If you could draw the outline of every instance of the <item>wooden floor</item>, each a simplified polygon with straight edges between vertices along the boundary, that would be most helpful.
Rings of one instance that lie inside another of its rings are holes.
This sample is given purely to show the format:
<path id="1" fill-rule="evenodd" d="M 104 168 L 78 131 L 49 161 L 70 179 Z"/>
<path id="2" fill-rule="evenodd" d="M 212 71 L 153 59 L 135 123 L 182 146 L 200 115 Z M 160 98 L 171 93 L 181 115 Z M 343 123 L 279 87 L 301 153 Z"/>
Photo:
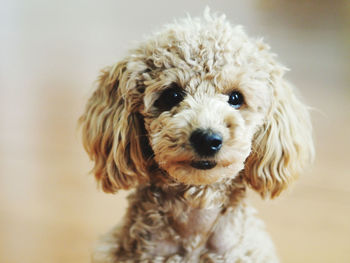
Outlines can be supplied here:
<path id="1" fill-rule="evenodd" d="M 111 196 L 97 191 L 94 180 L 88 173 L 91 165 L 80 143 L 80 136 L 76 129 L 76 122 L 92 89 L 92 85 L 99 69 L 120 59 L 133 41 L 142 39 L 143 35 L 176 17 L 183 16 L 186 10 L 193 14 L 200 14 L 207 2 L 212 4 L 212 9 L 225 12 L 231 21 L 244 24 L 251 35 L 265 36 L 281 60 L 293 70 L 286 76 L 298 86 L 306 101 L 314 108 L 312 112 L 317 153 L 315 164 L 294 186 L 290 191 L 275 201 L 262 201 L 251 192 L 251 201 L 257 208 L 275 242 L 282 260 L 287 263 L 298 262 L 350 262 L 350 104 L 350 26 L 346 18 L 350 16 L 346 1 L 282 1 L 224 1 L 214 4 L 208 1 L 183 1 L 176 2 L 154 1 L 154 6 L 146 1 L 129 1 L 123 4 L 113 1 L 100 2 L 89 1 L 81 2 L 5 0 L 0 13 L 1 46 L 0 58 L 0 262 L 9 263 L 29 262 L 36 263 L 89 262 L 90 250 L 98 235 L 107 230 L 122 218 L 126 205 L 126 191 Z"/>

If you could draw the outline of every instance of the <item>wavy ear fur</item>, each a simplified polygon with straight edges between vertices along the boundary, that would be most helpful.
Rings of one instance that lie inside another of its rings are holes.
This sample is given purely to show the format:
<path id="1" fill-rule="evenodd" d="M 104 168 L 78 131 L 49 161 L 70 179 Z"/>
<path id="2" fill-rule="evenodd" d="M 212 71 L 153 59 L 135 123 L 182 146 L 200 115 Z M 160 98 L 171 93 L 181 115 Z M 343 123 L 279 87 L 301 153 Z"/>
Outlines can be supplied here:
<path id="1" fill-rule="evenodd" d="M 142 103 L 142 94 L 143 90 L 137 85 L 141 74 L 135 62 L 130 67 L 137 67 L 133 71 L 129 69 L 128 61 L 125 60 L 111 67 L 104 69 L 98 81 L 99 84 L 97 89 L 88 101 L 85 112 L 80 119 L 80 123 L 82 128 L 83 142 L 85 148 L 90 157 L 94 162 L 94 167 L 92 171 L 100 185 L 105 192 L 115 192 L 119 189 L 127 189 L 136 185 L 141 181 L 147 181 L 146 159 L 144 155 L 142 138 L 146 136 L 144 129 L 142 117 L 136 112 Z"/>
<path id="2" fill-rule="evenodd" d="M 295 95 L 292 87 L 282 79 L 281 72 L 271 79 L 273 90 L 273 102 L 264 124 L 256 134 L 253 142 L 252 151 L 246 162 L 244 172 L 248 182 L 253 189 L 260 193 L 262 197 L 270 196 L 272 198 L 278 196 L 301 171 L 313 158 L 314 152 L 312 137 L 312 128 L 307 107 L 301 103 Z"/>

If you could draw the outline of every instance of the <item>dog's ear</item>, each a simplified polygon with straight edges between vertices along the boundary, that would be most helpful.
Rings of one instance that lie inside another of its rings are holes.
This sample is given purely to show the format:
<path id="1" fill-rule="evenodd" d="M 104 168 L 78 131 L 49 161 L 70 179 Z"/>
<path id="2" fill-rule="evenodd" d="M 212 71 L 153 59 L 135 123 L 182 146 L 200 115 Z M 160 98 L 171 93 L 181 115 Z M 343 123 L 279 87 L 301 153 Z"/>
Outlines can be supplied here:
<path id="1" fill-rule="evenodd" d="M 281 69 L 278 73 L 272 74 L 270 81 L 273 92 L 273 96 L 271 108 L 267 115 L 265 122 L 255 135 L 253 140 L 252 151 L 250 155 L 246 160 L 244 172 L 249 185 L 263 197 L 269 196 L 273 198 L 277 196 L 287 187 L 290 182 L 294 180 L 305 166 L 313 160 L 314 152 L 312 137 L 312 128 L 308 108 L 297 98 L 291 85 L 282 79 Z"/>
<path id="2" fill-rule="evenodd" d="M 85 148 L 90 157 L 94 162 L 94 167 L 92 171 L 103 190 L 106 192 L 114 193 L 119 189 L 127 189 L 134 186 L 143 181 L 147 181 L 147 169 L 146 158 L 144 155 L 145 134 L 142 117 L 138 112 L 138 108 L 142 103 L 142 93 L 144 88 L 139 86 L 140 70 L 136 63 L 130 63 L 126 60 L 104 69 L 98 81 L 98 87 L 89 100 L 87 104 L 85 112 L 80 119 L 80 123 L 82 128 L 83 142 Z"/>

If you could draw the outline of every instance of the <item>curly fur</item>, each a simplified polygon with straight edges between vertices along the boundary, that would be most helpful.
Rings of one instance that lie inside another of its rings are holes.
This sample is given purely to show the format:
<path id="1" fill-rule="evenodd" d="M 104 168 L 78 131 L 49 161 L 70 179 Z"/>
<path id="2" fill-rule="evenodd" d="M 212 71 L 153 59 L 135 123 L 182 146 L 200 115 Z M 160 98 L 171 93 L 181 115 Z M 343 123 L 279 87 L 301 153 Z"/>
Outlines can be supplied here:
<path id="1" fill-rule="evenodd" d="M 307 109 L 294 94 L 293 88 L 283 78 L 286 69 L 276 61 L 268 46 L 260 39 L 249 38 L 240 26 L 232 26 L 223 16 L 211 15 L 207 9 L 203 18 L 187 18 L 167 26 L 134 49 L 124 60 L 102 71 L 98 87 L 89 100 L 85 112 L 80 120 L 82 126 L 84 147 L 94 162 L 93 173 L 104 191 L 114 193 L 120 189 L 136 189 L 129 197 L 129 209 L 121 225 L 113 229 L 100 240 L 94 253 L 92 262 L 278 262 L 274 248 L 260 220 L 256 218 L 254 210 L 245 203 L 245 192 L 247 187 L 254 189 L 263 197 L 277 197 L 313 158 L 313 149 L 310 120 Z M 197 128 L 213 129 L 223 136 L 223 148 L 212 158 L 217 164 L 214 168 L 206 170 L 196 169 L 189 164 L 200 159 L 189 142 L 190 135 Z M 186 92 L 186 97 L 176 106 L 169 110 L 161 111 L 154 106 L 161 93 L 173 83 L 177 83 Z M 239 110 L 228 105 L 228 96 L 235 89 L 244 95 L 245 103 Z"/>

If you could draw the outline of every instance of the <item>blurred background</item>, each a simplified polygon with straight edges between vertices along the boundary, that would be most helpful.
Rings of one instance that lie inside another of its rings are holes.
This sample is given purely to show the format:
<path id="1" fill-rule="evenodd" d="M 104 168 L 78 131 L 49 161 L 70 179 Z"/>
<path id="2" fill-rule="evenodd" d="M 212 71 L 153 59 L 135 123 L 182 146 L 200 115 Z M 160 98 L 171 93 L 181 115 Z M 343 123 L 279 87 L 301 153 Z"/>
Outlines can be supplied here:
<path id="1" fill-rule="evenodd" d="M 1 3 L 0 18 L 0 262 L 8 263 L 21 262 L 39 263 L 44 262 L 89 262 L 91 248 L 98 235 L 106 231 L 120 220 L 126 208 L 126 191 L 111 196 L 98 191 L 93 177 L 88 173 L 92 165 L 82 147 L 76 123 L 93 88 L 94 82 L 100 69 L 123 58 L 129 48 L 162 25 L 189 13 L 194 16 L 202 14 L 205 6 L 209 5 L 212 10 L 225 13 L 230 21 L 244 26 L 250 36 L 264 37 L 280 60 L 292 70 L 286 75 L 300 90 L 306 102 L 314 108 L 312 112 L 317 156 L 314 166 L 299 179 L 292 189 L 274 201 L 262 201 L 255 193 L 250 193 L 251 202 L 257 207 L 275 243 L 282 262 L 350 262 L 350 138 L 350 1 L 322 0 L 277 0 L 215 1 L 194 0 L 162 1 L 118 1 L 114 0 L 84 1 L 5 0 Z"/>

